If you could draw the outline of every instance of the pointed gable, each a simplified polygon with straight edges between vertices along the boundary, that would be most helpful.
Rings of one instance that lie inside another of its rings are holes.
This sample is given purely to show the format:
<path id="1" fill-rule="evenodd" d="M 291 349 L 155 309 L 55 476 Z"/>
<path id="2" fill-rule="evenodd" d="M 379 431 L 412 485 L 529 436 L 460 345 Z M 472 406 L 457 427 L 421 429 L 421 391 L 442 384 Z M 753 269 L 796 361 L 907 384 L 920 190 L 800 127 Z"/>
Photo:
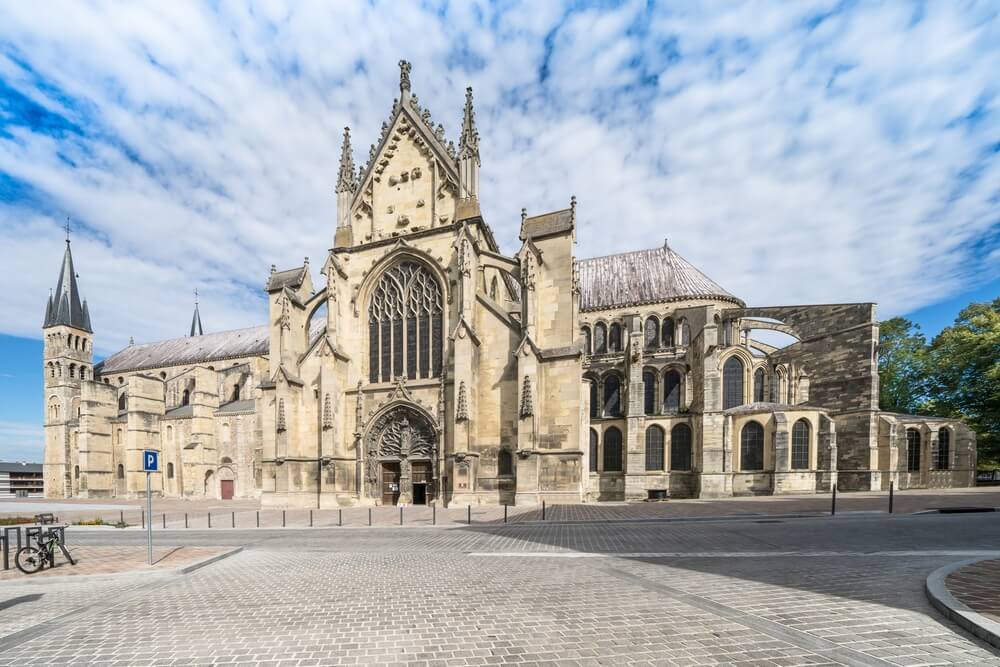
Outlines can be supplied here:
<path id="1" fill-rule="evenodd" d="M 72 257 L 70 242 L 67 237 L 63 260 L 56 288 L 47 305 L 45 322 L 44 327 L 63 325 L 71 326 L 91 333 L 89 313 L 81 299 Z"/>

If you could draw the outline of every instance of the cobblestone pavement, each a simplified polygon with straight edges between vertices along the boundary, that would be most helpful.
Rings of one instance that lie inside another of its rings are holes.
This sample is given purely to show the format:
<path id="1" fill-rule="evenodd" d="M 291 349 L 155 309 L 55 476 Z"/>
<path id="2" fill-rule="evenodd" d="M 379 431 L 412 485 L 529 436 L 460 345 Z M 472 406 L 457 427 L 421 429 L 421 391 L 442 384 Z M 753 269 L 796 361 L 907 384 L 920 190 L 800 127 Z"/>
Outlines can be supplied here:
<path id="1" fill-rule="evenodd" d="M 825 514 L 831 511 L 831 496 L 825 495 L 771 496 L 714 499 L 675 500 L 649 503 L 597 503 L 547 506 L 545 519 L 551 521 L 614 521 L 792 514 Z M 153 528 L 250 528 L 301 527 L 368 526 L 369 508 L 260 510 L 258 501 L 245 499 L 229 501 L 205 500 L 155 499 L 153 515 Z M 97 501 L 51 500 L 0 501 L 0 515 L 34 516 L 48 503 L 55 508 L 60 520 L 70 522 L 100 518 L 108 522 L 124 521 L 137 527 L 145 522 L 143 499 L 110 499 L 106 509 Z M 894 512 L 904 514 L 939 508 L 970 507 L 1000 507 L 1000 486 L 968 489 L 901 491 L 894 495 Z M 475 524 L 503 524 L 505 509 L 501 506 L 457 506 L 432 508 L 425 506 L 403 507 L 403 524 L 408 526 L 459 525 L 471 521 Z M 888 493 L 840 493 L 837 500 L 837 512 L 888 512 Z M 400 507 L 373 507 L 370 516 L 372 526 L 392 526 L 400 523 Z M 507 520 L 512 523 L 541 520 L 541 507 L 507 507 Z M 87 508 L 77 511 L 70 509 L 77 506 Z"/>
<path id="2" fill-rule="evenodd" d="M 169 546 L 156 546 L 153 551 L 153 565 L 147 564 L 147 550 L 145 546 L 132 545 L 116 546 L 71 546 L 70 553 L 76 563 L 72 566 L 57 549 L 56 556 L 56 568 L 48 568 L 30 575 L 24 574 L 13 565 L 13 552 L 11 556 L 11 570 L 0 570 L 0 581 L 16 580 L 25 578 L 42 579 L 53 577 L 101 575 L 114 574 L 138 570 L 170 569 L 183 567 L 219 554 L 227 550 L 221 547 Z"/>
<path id="3" fill-rule="evenodd" d="M 445 530 L 354 529 L 319 531 L 177 531 L 163 535 L 245 540 L 246 551 L 185 576 L 165 575 L 0 583 L 0 620 L 14 614 L 31 619 L 27 624 L 0 626 L 0 665 L 96 662 L 121 665 L 186 664 L 388 664 L 731 665 L 1000 665 L 1000 654 L 937 615 L 923 596 L 923 579 L 936 567 L 1000 545 L 1000 522 L 991 515 L 890 518 L 800 519 L 776 523 L 736 522 L 490 526 Z M 130 540 L 133 534 L 117 531 L 113 539 Z M 85 540 L 101 539 L 102 534 L 86 533 Z"/>
<path id="4" fill-rule="evenodd" d="M 945 580 L 945 585 L 950 593 L 961 602 L 973 610 L 996 622 L 1000 622 L 1000 559 L 981 561 L 961 568 L 948 575 Z"/>

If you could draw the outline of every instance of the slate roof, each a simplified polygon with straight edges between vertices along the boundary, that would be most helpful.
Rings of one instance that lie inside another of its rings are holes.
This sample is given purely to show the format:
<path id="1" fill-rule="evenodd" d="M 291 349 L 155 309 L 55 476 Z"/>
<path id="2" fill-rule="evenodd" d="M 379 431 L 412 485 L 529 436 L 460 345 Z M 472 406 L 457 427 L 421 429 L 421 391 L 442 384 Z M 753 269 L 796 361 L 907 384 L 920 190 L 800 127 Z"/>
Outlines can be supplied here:
<path id="1" fill-rule="evenodd" d="M 716 283 L 665 244 L 662 248 L 635 251 L 576 261 L 581 295 L 580 307 L 582 312 L 698 298 L 715 299 L 732 302 L 741 306 L 746 304 Z"/>
<path id="2" fill-rule="evenodd" d="M 41 474 L 43 471 L 43 465 L 39 463 L 13 462 L 0 462 L 0 472 L 9 473 L 36 473 Z"/>
<path id="3" fill-rule="evenodd" d="M 68 325 L 88 332 L 92 332 L 89 312 L 86 301 L 81 299 L 71 253 L 70 242 L 67 238 L 65 252 L 56 288 L 48 300 L 43 328 L 59 325 Z"/>
<path id="4" fill-rule="evenodd" d="M 733 407 L 724 411 L 724 415 L 736 415 L 751 414 L 771 412 L 779 412 L 803 410 L 819 410 L 825 412 L 826 408 L 804 404 L 795 404 L 764 402 L 757 402 Z"/>
<path id="5" fill-rule="evenodd" d="M 573 228 L 574 214 L 571 208 L 535 216 L 527 217 L 523 220 L 519 237 L 522 241 L 528 238 L 539 238 L 553 234 L 562 233 Z"/>
<path id="6" fill-rule="evenodd" d="M 305 278 L 307 270 L 307 266 L 303 266 L 292 269 L 271 273 L 266 288 L 268 293 L 282 289 L 285 287 L 296 288 L 300 286 Z"/>
<path id="7" fill-rule="evenodd" d="M 255 411 L 255 399 L 247 399 L 243 400 L 232 401 L 222 405 L 216 410 L 215 414 L 219 415 L 224 414 L 228 414 L 247 413 Z"/>

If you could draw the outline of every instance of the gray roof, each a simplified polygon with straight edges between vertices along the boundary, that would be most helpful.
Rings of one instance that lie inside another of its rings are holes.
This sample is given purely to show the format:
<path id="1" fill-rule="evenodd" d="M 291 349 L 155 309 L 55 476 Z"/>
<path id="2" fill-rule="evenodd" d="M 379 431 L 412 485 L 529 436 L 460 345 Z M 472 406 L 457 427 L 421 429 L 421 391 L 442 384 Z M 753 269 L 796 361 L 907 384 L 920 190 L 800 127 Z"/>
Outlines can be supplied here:
<path id="1" fill-rule="evenodd" d="M 193 416 L 193 407 L 191 404 L 187 404 L 170 409 L 165 412 L 164 418 L 169 419 L 174 419 L 189 418 Z"/>
<path id="2" fill-rule="evenodd" d="M 569 208 L 536 216 L 527 217 L 523 220 L 519 237 L 522 241 L 528 238 L 538 238 L 567 231 L 573 229 L 574 217 L 573 209 Z"/>
<path id="3" fill-rule="evenodd" d="M 266 288 L 267 293 L 282 289 L 285 287 L 296 288 L 300 286 L 305 278 L 307 270 L 307 266 L 303 266 L 292 269 L 271 273 Z"/>
<path id="4" fill-rule="evenodd" d="M 247 356 L 265 356 L 269 351 L 269 335 L 267 326 L 254 327 L 171 339 L 147 344 L 131 345 L 104 360 L 95 370 L 101 374 L 198 363 Z"/>
<path id="5" fill-rule="evenodd" d="M 255 399 L 247 399 L 245 400 L 232 401 L 222 405 L 216 410 L 215 414 L 231 414 L 251 412 L 255 412 Z"/>
<path id="6" fill-rule="evenodd" d="M 72 258 L 69 239 L 67 238 L 63 260 L 56 288 L 48 300 L 43 328 L 59 325 L 68 325 L 88 332 L 92 332 L 88 307 L 85 300 L 81 302 L 80 294 Z"/>
<path id="7" fill-rule="evenodd" d="M 41 474 L 43 471 L 43 465 L 39 463 L 13 462 L 0 462 L 0 472 L 10 473 L 14 472 L 23 473 L 36 473 Z"/>
<path id="8" fill-rule="evenodd" d="M 825 408 L 804 404 L 795 404 L 764 402 L 757 402 L 733 407 L 724 411 L 724 415 L 736 415 L 751 414 L 771 412 L 779 412 L 803 410 L 817 410 L 826 412 Z"/>
<path id="9" fill-rule="evenodd" d="M 636 251 L 576 261 L 581 295 L 580 309 L 589 311 L 699 298 L 725 300 L 744 306 L 743 302 L 712 280 L 666 245 L 660 248 Z"/>

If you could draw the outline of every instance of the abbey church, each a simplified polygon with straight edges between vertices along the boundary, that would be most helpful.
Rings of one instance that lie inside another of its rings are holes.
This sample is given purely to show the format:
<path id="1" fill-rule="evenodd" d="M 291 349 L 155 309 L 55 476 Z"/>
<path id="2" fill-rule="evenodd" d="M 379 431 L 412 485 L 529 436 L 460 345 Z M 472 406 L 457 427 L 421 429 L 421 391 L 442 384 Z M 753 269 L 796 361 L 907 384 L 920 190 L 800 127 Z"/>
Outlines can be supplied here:
<path id="1" fill-rule="evenodd" d="M 355 169 L 350 133 L 345 129 L 337 185 L 333 248 L 317 263 L 271 271 L 266 280 L 267 308 L 261 327 L 205 333 L 197 305 L 188 336 L 132 345 L 94 364 L 94 327 L 79 288 L 69 242 L 44 321 L 45 487 L 47 497 L 134 497 L 146 494 L 141 455 L 146 448 L 160 451 L 161 472 L 153 475 L 153 492 L 169 497 L 258 498 L 269 507 L 330 507 L 386 504 L 522 504 L 645 500 L 880 489 L 973 486 L 976 460 L 974 433 L 958 421 L 882 412 L 878 405 L 878 327 L 872 303 L 766 307 L 750 306 L 689 263 L 667 244 L 651 238 L 651 248 L 602 257 L 575 257 L 578 216 L 586 215 L 570 196 L 563 210 L 521 215 L 518 252 L 503 254 L 479 206 L 480 150 L 471 89 L 467 90 L 460 138 L 453 144 L 411 90 L 409 63 L 400 62 L 400 92 L 365 164 Z M 762 331 L 779 331 L 795 341 L 776 347 Z"/>

